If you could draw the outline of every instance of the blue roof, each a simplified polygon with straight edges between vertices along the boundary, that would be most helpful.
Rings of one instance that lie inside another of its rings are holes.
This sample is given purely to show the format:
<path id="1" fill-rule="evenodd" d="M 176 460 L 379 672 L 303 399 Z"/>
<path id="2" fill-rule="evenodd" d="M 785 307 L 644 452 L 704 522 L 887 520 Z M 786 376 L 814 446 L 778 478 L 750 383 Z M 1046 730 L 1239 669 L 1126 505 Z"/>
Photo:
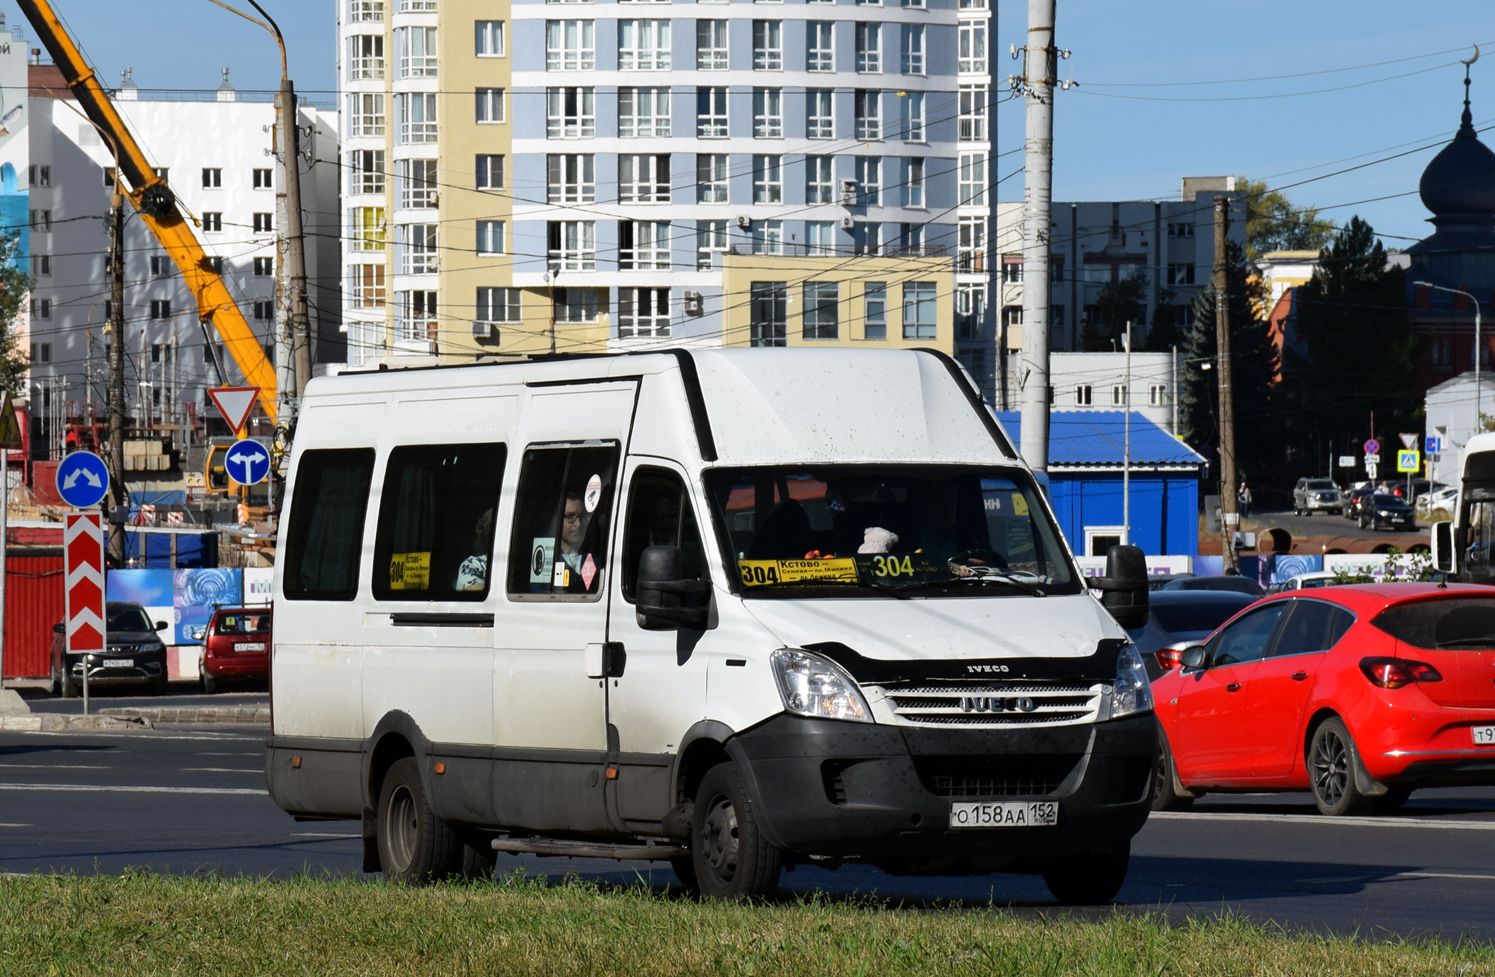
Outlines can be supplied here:
<path id="1" fill-rule="evenodd" d="M 1126 443 L 1124 411 L 1052 411 L 1050 415 L 1049 463 L 1053 467 L 1122 468 Z M 1177 466 L 1201 466 L 1207 461 L 1182 441 L 1140 413 L 1131 412 L 1130 450 L 1131 464 L 1138 467 Z M 1016 446 L 1020 447 L 1021 417 L 1018 411 L 995 411 L 996 416 Z"/>

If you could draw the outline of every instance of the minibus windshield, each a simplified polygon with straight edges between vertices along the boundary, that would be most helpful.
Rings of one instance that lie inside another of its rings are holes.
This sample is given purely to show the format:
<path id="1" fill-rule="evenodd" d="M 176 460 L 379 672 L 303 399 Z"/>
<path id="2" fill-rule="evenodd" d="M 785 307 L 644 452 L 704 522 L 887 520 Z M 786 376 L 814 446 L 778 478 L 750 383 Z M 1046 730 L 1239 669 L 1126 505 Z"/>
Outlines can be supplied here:
<path id="1" fill-rule="evenodd" d="M 730 551 L 729 568 L 748 597 L 867 595 L 878 591 L 901 597 L 1042 595 L 1080 592 L 1076 570 L 1030 476 L 1021 470 L 962 467 L 847 466 L 717 469 L 704 474 L 714 513 Z"/>

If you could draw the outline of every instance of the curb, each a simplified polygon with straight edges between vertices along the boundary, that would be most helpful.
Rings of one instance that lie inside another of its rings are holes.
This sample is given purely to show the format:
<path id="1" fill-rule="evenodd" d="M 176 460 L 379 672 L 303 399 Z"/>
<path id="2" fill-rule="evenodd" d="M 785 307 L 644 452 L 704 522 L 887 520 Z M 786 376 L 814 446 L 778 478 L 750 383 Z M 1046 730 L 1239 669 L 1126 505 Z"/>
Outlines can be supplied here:
<path id="1" fill-rule="evenodd" d="M 140 721 L 149 726 L 166 723 L 253 724 L 269 726 L 270 720 L 270 710 L 268 706 L 246 706 L 242 707 L 168 707 L 146 708 L 107 708 L 100 711 L 100 716 L 129 721 Z"/>
<path id="2" fill-rule="evenodd" d="M 34 713 L 26 715 L 0 715 L 0 730 L 15 731 L 135 731 L 153 728 L 151 720 L 145 717 L 126 717 L 107 715 L 64 715 L 45 713 Z"/>

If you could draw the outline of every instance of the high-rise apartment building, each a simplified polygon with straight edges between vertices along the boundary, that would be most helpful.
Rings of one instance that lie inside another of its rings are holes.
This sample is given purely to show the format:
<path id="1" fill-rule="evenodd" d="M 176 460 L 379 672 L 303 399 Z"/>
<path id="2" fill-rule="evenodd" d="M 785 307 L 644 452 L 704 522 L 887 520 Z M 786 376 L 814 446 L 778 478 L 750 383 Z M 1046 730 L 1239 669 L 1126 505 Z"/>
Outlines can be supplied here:
<path id="1" fill-rule="evenodd" d="M 470 0 L 340 0 L 345 296 L 350 362 L 411 353 L 459 359 L 481 354 L 615 351 L 666 343 L 704 346 L 838 344 L 939 347 L 959 354 L 977 376 L 991 377 L 994 333 L 985 302 L 991 206 L 989 16 L 985 0 L 590 0 L 515 0 L 506 6 Z"/>

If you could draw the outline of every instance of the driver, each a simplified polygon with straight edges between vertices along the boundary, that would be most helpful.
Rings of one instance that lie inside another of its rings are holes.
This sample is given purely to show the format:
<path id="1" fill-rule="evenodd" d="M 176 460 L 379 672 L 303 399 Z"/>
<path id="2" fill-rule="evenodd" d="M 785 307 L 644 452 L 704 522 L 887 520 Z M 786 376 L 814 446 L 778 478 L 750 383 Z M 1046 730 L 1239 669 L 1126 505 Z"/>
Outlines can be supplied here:
<path id="1" fill-rule="evenodd" d="M 958 490 L 955 481 L 945 481 L 922 486 L 916 491 L 915 498 L 919 520 L 917 542 L 917 550 L 932 559 L 945 561 L 970 548 L 957 539 Z"/>

